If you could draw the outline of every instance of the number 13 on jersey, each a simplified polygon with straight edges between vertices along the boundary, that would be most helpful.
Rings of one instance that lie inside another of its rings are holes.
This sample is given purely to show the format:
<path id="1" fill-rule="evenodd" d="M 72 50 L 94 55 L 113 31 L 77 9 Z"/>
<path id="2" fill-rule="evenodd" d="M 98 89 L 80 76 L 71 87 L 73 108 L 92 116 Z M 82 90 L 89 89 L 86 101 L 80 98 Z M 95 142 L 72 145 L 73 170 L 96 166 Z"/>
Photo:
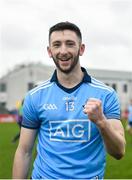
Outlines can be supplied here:
<path id="1" fill-rule="evenodd" d="M 74 101 L 69 101 L 65 103 L 66 107 L 66 111 L 74 111 L 75 107 Z"/>

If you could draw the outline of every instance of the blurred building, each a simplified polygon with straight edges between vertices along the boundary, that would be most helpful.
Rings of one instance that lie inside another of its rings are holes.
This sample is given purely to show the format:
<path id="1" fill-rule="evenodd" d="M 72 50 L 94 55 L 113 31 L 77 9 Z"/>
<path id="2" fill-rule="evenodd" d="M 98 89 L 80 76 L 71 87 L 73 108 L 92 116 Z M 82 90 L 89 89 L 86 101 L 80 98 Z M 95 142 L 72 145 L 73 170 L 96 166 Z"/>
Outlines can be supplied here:
<path id="1" fill-rule="evenodd" d="M 53 72 L 54 71 L 54 67 L 41 64 L 40 63 L 36 64 L 30 63 L 32 64 L 24 65 L 20 65 L 16 67 L 10 72 L 9 72 L 4 76 L 0 78 L 0 105 L 10 110 L 15 109 L 16 107 L 23 98 L 27 92 L 28 91 L 34 87 L 37 82 L 43 81 L 48 79 Z M 126 108 L 129 102 L 130 98 L 132 98 L 132 72 L 112 71 L 108 70 L 88 69 L 88 73 L 99 80 L 103 81 L 106 84 L 112 87 L 117 91 L 121 104 L 122 110 Z"/>
<path id="2" fill-rule="evenodd" d="M 19 105 L 21 101 L 29 90 L 33 88 L 37 82 L 42 81 L 43 81 L 49 78 L 50 75 L 53 71 L 53 67 L 47 66 L 42 65 L 44 64 L 38 63 L 36 64 L 32 63 L 31 64 L 25 65 L 24 64 L 17 66 L 11 71 L 9 72 L 4 76 L 0 78 L 0 104 L 1 106 L 5 106 L 8 110 L 12 110 L 17 108 Z"/>
<path id="3" fill-rule="evenodd" d="M 121 105 L 121 109 L 124 110 L 125 110 L 130 102 L 130 99 L 132 99 L 132 72 L 120 71 L 105 70 L 91 69 L 87 71 L 90 73 L 89 74 L 105 83 L 105 84 L 110 86 L 114 88 L 118 94 Z"/>

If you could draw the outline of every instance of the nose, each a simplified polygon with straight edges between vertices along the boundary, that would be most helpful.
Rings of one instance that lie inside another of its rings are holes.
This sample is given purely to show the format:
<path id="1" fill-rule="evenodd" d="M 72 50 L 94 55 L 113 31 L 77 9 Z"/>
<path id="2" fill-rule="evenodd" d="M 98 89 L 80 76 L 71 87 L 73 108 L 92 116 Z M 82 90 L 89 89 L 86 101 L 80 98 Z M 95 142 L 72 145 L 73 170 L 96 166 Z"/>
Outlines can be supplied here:
<path id="1" fill-rule="evenodd" d="M 66 44 L 62 44 L 60 48 L 60 53 L 62 54 L 66 54 L 67 53 L 67 49 L 65 45 Z"/>

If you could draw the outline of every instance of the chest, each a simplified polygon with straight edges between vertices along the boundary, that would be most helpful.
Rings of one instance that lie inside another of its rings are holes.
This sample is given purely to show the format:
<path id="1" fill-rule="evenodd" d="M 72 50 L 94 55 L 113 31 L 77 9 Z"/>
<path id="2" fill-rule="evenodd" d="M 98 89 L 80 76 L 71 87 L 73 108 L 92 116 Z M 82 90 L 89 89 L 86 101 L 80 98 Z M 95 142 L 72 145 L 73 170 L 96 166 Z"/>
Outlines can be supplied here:
<path id="1" fill-rule="evenodd" d="M 83 111 L 83 106 L 86 102 L 91 96 L 90 92 L 85 89 L 79 89 L 79 90 L 72 93 L 67 93 L 63 91 L 51 91 L 46 94 L 46 92 L 43 96 L 42 95 L 37 108 L 39 117 L 39 119 L 41 122 L 41 128 L 48 137 L 50 133 L 50 139 L 52 140 L 56 140 L 72 141 L 85 142 L 89 140 L 92 135 L 94 137 L 97 132 L 98 134 L 98 131 L 95 125 L 89 120 L 88 121 L 88 117 Z M 92 130 L 94 133 L 90 134 Z"/>
<path id="2" fill-rule="evenodd" d="M 87 96 L 81 95 L 83 96 L 76 94 L 60 94 L 53 93 L 51 94 L 43 98 L 42 97 L 41 103 L 40 103 L 38 108 L 39 112 L 39 118 L 42 120 L 57 120 L 74 119 L 78 118 L 81 119 L 86 119 L 86 115 L 83 112 L 83 106 L 85 103 L 87 99 Z"/>

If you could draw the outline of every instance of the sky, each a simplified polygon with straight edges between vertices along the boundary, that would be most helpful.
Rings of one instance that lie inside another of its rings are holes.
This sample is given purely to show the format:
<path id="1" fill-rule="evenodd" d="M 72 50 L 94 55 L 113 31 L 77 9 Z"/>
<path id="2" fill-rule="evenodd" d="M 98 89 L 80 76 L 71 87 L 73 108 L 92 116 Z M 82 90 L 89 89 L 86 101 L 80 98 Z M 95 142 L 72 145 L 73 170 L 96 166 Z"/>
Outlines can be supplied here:
<path id="1" fill-rule="evenodd" d="M 50 27 L 55 24 L 62 21 L 69 21 L 75 23 L 81 30 L 83 38 L 83 42 L 86 47 L 84 55 L 80 57 L 80 61 L 82 66 L 89 68 L 100 69 L 116 70 L 123 71 L 132 71 L 132 0 L 46 0 L 0 0 L 0 62 L 0 77 L 6 74 L 6 73 L 14 68 L 14 66 L 23 63 L 27 64 L 31 62 L 39 62 L 43 63 L 47 65 L 54 65 L 52 59 L 48 57 L 47 51 L 48 41 L 48 32 Z"/>

